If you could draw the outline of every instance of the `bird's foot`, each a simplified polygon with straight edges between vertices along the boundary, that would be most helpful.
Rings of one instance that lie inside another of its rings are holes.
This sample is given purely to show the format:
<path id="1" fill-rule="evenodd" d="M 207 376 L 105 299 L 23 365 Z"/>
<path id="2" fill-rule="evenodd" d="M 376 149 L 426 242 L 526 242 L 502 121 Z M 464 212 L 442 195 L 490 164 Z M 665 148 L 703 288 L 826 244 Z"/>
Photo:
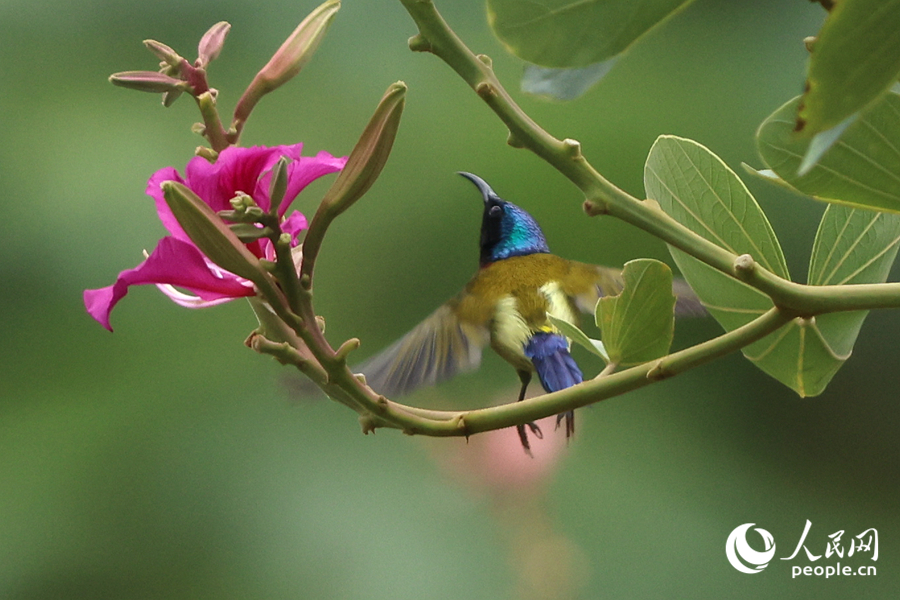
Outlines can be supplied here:
<path id="1" fill-rule="evenodd" d="M 541 430 L 537 424 L 533 422 L 531 422 L 524 425 L 517 425 L 517 431 L 524 450 L 529 456 L 533 457 L 527 433 L 525 427 L 527 426 L 538 439 L 543 439 L 543 435 Z"/>
<path id="2" fill-rule="evenodd" d="M 557 419 L 556 426 L 558 428 L 564 417 L 565 419 L 565 428 L 567 440 L 573 436 L 575 431 L 574 418 L 574 411 L 569 411 L 557 415 Z"/>

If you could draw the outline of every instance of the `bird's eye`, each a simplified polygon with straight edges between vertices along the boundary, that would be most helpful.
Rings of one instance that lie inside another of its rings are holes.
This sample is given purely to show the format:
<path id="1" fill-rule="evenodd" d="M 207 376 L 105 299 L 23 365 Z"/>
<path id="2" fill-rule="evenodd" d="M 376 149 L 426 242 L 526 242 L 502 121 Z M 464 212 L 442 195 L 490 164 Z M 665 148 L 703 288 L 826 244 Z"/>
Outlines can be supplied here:
<path id="1" fill-rule="evenodd" d="M 502 214 L 502 210 L 501 206 L 497 205 L 493 205 L 489 210 L 489 216 L 494 218 L 498 217 Z"/>

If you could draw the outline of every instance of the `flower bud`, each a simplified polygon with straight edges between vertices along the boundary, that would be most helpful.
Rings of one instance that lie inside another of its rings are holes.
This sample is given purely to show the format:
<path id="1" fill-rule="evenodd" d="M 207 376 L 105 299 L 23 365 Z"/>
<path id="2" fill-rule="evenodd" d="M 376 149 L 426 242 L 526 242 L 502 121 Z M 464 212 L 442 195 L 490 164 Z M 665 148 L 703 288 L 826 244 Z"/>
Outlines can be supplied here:
<path id="1" fill-rule="evenodd" d="M 128 71 L 113 74 L 109 78 L 110 82 L 118 86 L 136 90 L 157 93 L 161 92 L 184 91 L 186 83 L 183 81 L 158 72 L 146 71 Z"/>
<path id="2" fill-rule="evenodd" d="M 179 55 L 172 48 L 167 45 L 152 39 L 148 39 L 143 42 L 145 46 L 149 50 L 162 61 L 172 67 L 178 67 L 184 59 Z"/>
<path id="3" fill-rule="evenodd" d="M 198 67 L 205 67 L 211 62 L 217 58 L 223 46 L 231 27 L 228 22 L 221 21 L 210 28 L 204 35 L 198 45 L 198 58 L 195 64 Z"/>
<path id="4" fill-rule="evenodd" d="M 260 266 L 259 261 L 246 247 L 237 236 L 212 210 L 207 204 L 185 185 L 174 181 L 165 181 L 160 185 L 166 202 L 179 224 L 191 240 L 209 260 L 229 272 L 256 283 L 265 275 Z"/>
<path id="5" fill-rule="evenodd" d="M 163 95 L 162 102 L 163 106 L 167 108 L 173 105 L 176 100 L 183 94 L 182 90 L 172 90 L 164 93 Z"/>
<path id="6" fill-rule="evenodd" d="M 284 198 L 286 192 L 288 179 L 287 172 L 287 167 L 290 160 L 283 155 L 276 163 L 272 169 L 269 198 L 271 203 L 269 212 L 274 215 L 278 215 L 280 206 Z"/>
<path id="7" fill-rule="evenodd" d="M 249 195 L 240 193 L 229 201 L 234 210 L 223 210 L 216 212 L 222 219 L 236 223 L 254 224 L 259 223 L 265 214 L 262 210 Z M 231 230 L 235 231 L 233 226 Z"/>
<path id="8" fill-rule="evenodd" d="M 350 155 L 345 166 L 323 200 L 321 204 L 336 216 L 348 208 L 368 190 L 379 176 L 389 156 L 399 125 L 405 102 L 406 84 L 398 81 L 389 87 Z"/>
<path id="9" fill-rule="evenodd" d="M 237 236 L 240 241 L 246 244 L 256 241 L 264 237 L 269 237 L 274 231 L 268 227 L 259 227 L 251 223 L 237 223 L 229 225 L 229 229 Z"/>
<path id="10" fill-rule="evenodd" d="M 234 120 L 237 127 L 245 121 L 257 102 L 266 94 L 277 88 L 295 76 L 310 59 L 323 37 L 328 26 L 341 5 L 339 0 L 327 0 L 306 17 L 276 52 L 270 60 L 257 74 L 240 99 L 234 113 Z"/>

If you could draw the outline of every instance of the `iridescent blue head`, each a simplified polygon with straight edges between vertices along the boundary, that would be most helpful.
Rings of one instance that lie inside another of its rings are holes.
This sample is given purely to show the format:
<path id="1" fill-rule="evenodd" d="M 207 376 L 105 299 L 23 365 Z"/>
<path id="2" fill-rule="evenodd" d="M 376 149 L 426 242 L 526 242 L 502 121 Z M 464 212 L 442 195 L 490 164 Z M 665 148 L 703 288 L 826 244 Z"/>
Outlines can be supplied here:
<path id="1" fill-rule="evenodd" d="M 541 228 L 531 215 L 521 208 L 500 198 L 483 179 L 470 173 L 460 172 L 458 173 L 473 182 L 482 194 L 484 202 L 484 209 L 481 232 L 480 251 L 480 263 L 482 267 L 493 262 L 515 256 L 520 256 L 538 253 L 549 253 L 549 249 Z"/>

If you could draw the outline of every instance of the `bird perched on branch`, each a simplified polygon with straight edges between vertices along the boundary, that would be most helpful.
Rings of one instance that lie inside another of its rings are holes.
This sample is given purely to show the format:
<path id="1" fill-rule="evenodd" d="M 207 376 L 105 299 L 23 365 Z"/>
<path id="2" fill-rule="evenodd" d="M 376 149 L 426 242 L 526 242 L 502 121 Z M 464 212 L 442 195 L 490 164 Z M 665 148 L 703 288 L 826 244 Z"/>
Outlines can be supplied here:
<path id="1" fill-rule="evenodd" d="M 461 293 L 444 304 L 397 342 L 358 368 L 374 390 L 389 397 L 409 393 L 419 386 L 436 384 L 459 373 L 476 369 L 480 364 L 483 346 L 489 343 L 492 349 L 515 368 L 521 384 L 518 400 L 522 401 L 535 372 L 546 392 L 555 392 L 582 382 L 582 372 L 570 354 L 570 341 L 548 320 L 548 314 L 577 325 L 579 312 L 592 313 L 600 296 L 619 294 L 623 285 L 620 270 L 572 261 L 551 254 L 541 228 L 532 216 L 520 207 L 499 197 L 484 180 L 470 173 L 459 172 L 474 184 L 482 194 L 484 205 L 480 242 L 480 268 Z M 696 298 L 684 282 L 675 282 L 681 312 L 698 312 L 702 310 Z M 567 438 L 574 433 L 574 412 L 570 411 L 557 416 L 557 427 L 564 419 Z M 530 446 L 525 426 L 520 424 L 517 428 L 523 448 L 530 453 Z M 538 438 L 543 436 L 535 423 L 527 425 Z"/>

